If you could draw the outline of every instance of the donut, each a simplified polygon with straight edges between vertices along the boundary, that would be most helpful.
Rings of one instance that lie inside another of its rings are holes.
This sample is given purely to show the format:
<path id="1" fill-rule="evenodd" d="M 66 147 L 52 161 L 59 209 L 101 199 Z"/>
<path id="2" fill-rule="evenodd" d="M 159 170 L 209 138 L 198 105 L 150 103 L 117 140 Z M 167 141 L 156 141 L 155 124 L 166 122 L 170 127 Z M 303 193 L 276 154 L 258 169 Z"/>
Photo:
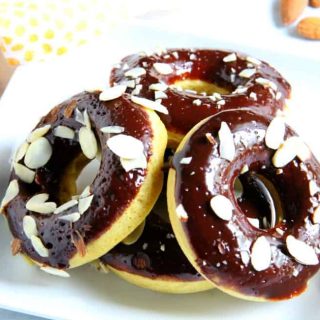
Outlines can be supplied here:
<path id="1" fill-rule="evenodd" d="M 274 301 L 288 299 L 298 295 L 306 289 L 308 280 L 319 270 L 320 236 L 319 176 L 320 165 L 307 147 L 291 128 L 286 125 L 281 117 L 271 118 L 249 109 L 234 109 L 221 112 L 200 122 L 187 134 L 177 149 L 169 173 L 167 190 L 168 210 L 175 235 L 183 251 L 198 272 L 223 291 L 239 298 L 261 301 Z M 243 190 L 235 185 L 239 179 Z"/>
<path id="2" fill-rule="evenodd" d="M 147 100 L 154 101 L 165 108 L 166 112 L 159 114 L 168 131 L 169 141 L 170 146 L 176 146 L 187 132 L 201 120 L 220 111 L 236 108 L 250 107 L 268 115 L 275 115 L 277 111 L 284 109 L 286 100 L 290 95 L 291 88 L 288 82 L 273 68 L 267 63 L 245 55 L 228 51 L 200 49 L 196 50 L 178 49 L 172 49 L 149 55 L 143 54 L 135 54 L 127 56 L 112 70 L 110 78 L 111 84 L 124 83 L 128 86 L 127 92 L 134 94 L 137 100 L 143 101 Z"/>
<path id="3" fill-rule="evenodd" d="M 166 203 L 166 186 L 164 186 L 161 195 L 153 209 L 146 219 L 145 224 L 138 229 L 136 234 L 119 244 L 99 259 L 103 269 L 108 268 L 123 279 L 138 286 L 156 291 L 170 293 L 186 293 L 197 292 L 210 289 L 214 286 L 202 277 L 192 266 L 184 255 L 177 242 L 173 233 L 171 225 L 169 221 Z"/>
<path id="4" fill-rule="evenodd" d="M 96 259 L 104 254 L 134 230 L 145 218 L 153 206 L 161 191 L 163 176 L 162 172 L 163 158 L 167 140 L 165 127 L 155 112 L 134 104 L 126 93 L 122 95 L 118 87 L 104 91 L 84 92 L 76 95 L 57 106 L 44 116 L 19 149 L 14 157 L 11 178 L 5 197 L 2 202 L 2 212 L 7 218 L 11 232 L 14 238 L 12 245 L 13 253 L 21 253 L 40 266 L 42 270 L 59 275 L 66 275 L 64 269 L 76 267 Z M 89 161 L 100 154 L 101 160 L 100 166 L 94 181 L 80 192 L 77 192 L 75 181 L 81 170 Z"/>

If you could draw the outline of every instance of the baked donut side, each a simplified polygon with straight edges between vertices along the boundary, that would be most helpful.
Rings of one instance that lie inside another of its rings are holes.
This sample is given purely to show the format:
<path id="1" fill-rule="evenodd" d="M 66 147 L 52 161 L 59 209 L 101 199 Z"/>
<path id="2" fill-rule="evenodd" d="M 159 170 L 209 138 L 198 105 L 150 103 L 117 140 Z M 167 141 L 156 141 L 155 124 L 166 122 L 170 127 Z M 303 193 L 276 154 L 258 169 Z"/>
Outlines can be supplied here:
<path id="1" fill-rule="evenodd" d="M 161 191 L 163 177 L 162 172 L 163 156 L 167 141 L 165 128 L 156 113 L 134 104 L 126 94 L 109 101 L 102 101 L 100 91 L 80 93 L 56 107 L 43 118 L 15 155 L 10 183 L 5 197 L 2 203 L 2 211 L 7 218 L 14 241 L 15 253 L 20 252 L 41 266 L 43 270 L 60 275 L 58 269 L 73 268 L 93 260 L 104 254 L 134 230 L 145 218 L 153 206 Z M 74 181 L 65 181 L 69 178 L 76 177 L 83 165 L 98 155 L 101 148 L 101 162 L 99 171 L 93 182 L 79 195 L 72 194 L 74 187 Z M 66 169 L 75 170 L 66 174 Z"/>
<path id="2" fill-rule="evenodd" d="M 259 301 L 274 301 L 288 299 L 298 295 L 306 289 L 308 280 L 319 270 L 320 235 L 319 222 L 319 164 L 306 146 L 289 127 L 285 126 L 282 119 L 267 117 L 247 109 L 225 111 L 202 121 L 189 132 L 180 144 L 174 157 L 173 165 L 169 173 L 167 192 L 169 214 L 174 232 L 183 251 L 198 272 L 211 281 L 220 289 L 234 296 L 245 299 Z M 244 191 L 242 195 L 236 195 L 235 182 L 238 178 L 242 182 Z"/>
<path id="3" fill-rule="evenodd" d="M 291 87 L 281 74 L 267 63 L 243 54 L 230 51 L 207 49 L 172 49 L 148 55 L 143 53 L 130 55 L 124 58 L 119 65 L 112 70 L 110 80 L 111 84 L 124 83 L 128 85 L 127 91 L 137 97 L 145 98 L 161 104 L 167 109 L 168 113 L 159 115 L 168 130 L 169 138 L 169 144 L 176 146 L 187 132 L 201 120 L 218 112 L 230 109 L 248 107 L 255 109 L 264 114 L 273 115 L 285 108 L 286 100 L 290 97 Z"/>

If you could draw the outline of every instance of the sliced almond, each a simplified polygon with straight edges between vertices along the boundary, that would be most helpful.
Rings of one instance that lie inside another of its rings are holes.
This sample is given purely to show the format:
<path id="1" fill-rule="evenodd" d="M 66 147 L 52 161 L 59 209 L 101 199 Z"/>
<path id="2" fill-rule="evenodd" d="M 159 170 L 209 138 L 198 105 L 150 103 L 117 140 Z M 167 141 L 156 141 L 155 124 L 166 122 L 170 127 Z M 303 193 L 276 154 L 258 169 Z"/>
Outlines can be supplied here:
<path id="1" fill-rule="evenodd" d="M 56 209 L 57 207 L 56 203 L 52 202 L 44 202 L 48 200 L 49 196 L 48 194 L 44 193 L 41 194 L 38 194 L 29 199 L 26 204 L 26 209 L 30 211 L 36 212 L 45 215 L 53 213 Z"/>
<path id="2" fill-rule="evenodd" d="M 79 141 L 83 154 L 89 159 L 94 159 L 96 155 L 98 150 L 97 141 L 94 134 L 92 130 L 87 127 L 81 127 L 79 131 Z"/>
<path id="3" fill-rule="evenodd" d="M 136 68 L 131 69 L 125 72 L 125 77 L 136 78 L 140 77 L 141 76 L 146 74 L 146 70 L 144 68 L 140 67 L 136 67 Z"/>
<path id="4" fill-rule="evenodd" d="M 311 158 L 311 152 L 308 146 L 304 143 L 300 137 L 296 137 L 295 136 L 296 140 L 297 156 L 302 162 L 307 160 Z"/>
<path id="5" fill-rule="evenodd" d="M 297 239 L 291 235 L 287 236 L 286 241 L 287 248 L 289 252 L 295 259 L 297 261 L 302 264 L 307 265 L 317 265 L 319 262 L 317 255 L 314 249 L 313 248 L 302 241 Z"/>
<path id="6" fill-rule="evenodd" d="M 66 278 L 70 277 L 69 273 L 66 272 L 66 271 L 54 268 L 47 266 L 42 266 L 44 267 L 40 267 L 40 271 L 41 270 L 47 273 L 52 275 L 61 277 Z"/>
<path id="7" fill-rule="evenodd" d="M 283 142 L 286 128 L 285 127 L 285 123 L 282 118 L 278 117 L 275 117 L 270 123 L 266 131 L 265 140 L 266 145 L 270 148 L 275 150 L 278 149 Z"/>
<path id="8" fill-rule="evenodd" d="M 120 156 L 120 162 L 125 171 L 128 172 L 134 169 L 146 169 L 147 167 L 147 160 L 145 155 L 143 154 L 140 155 L 140 156 L 134 159 L 129 159 L 121 158 Z"/>
<path id="9" fill-rule="evenodd" d="M 79 198 L 83 198 L 87 197 L 91 195 L 91 190 L 90 192 L 91 186 L 89 185 L 85 187 L 82 192 Z"/>
<path id="10" fill-rule="evenodd" d="M 230 161 L 232 161 L 235 155 L 235 146 L 233 138 L 233 135 L 229 127 L 226 122 L 222 122 L 221 125 L 218 135 L 220 140 L 219 149 L 220 157 Z"/>
<path id="11" fill-rule="evenodd" d="M 168 97 L 166 93 L 162 91 L 155 91 L 155 94 L 154 95 L 156 100 L 159 99 L 167 99 Z"/>
<path id="12" fill-rule="evenodd" d="M 190 164 L 192 160 L 192 157 L 185 157 L 180 160 L 180 164 Z"/>
<path id="13" fill-rule="evenodd" d="M 176 208 L 176 213 L 179 219 L 183 222 L 187 222 L 188 218 L 188 215 L 184 208 L 182 204 L 179 204 Z"/>
<path id="14" fill-rule="evenodd" d="M 62 220 L 74 223 L 75 222 L 79 220 L 81 216 L 79 212 L 73 212 L 75 213 L 66 214 L 68 215 L 59 216 L 58 219 L 61 220 Z"/>
<path id="15" fill-rule="evenodd" d="M 215 195 L 210 201 L 210 205 L 215 214 L 220 218 L 226 221 L 227 221 L 231 220 L 233 213 L 234 208 L 233 205 L 230 200 L 226 197 L 222 195 Z"/>
<path id="16" fill-rule="evenodd" d="M 61 125 L 56 127 L 53 132 L 54 136 L 62 138 L 67 139 L 73 140 L 75 136 L 75 134 L 74 130 L 68 127 L 64 126 Z"/>
<path id="17" fill-rule="evenodd" d="M 315 224 L 320 224 L 320 206 L 318 206 L 314 211 L 312 215 L 312 222 Z"/>
<path id="18" fill-rule="evenodd" d="M 246 78 L 250 78 L 256 73 L 256 69 L 252 68 L 250 68 L 242 70 L 239 74 L 240 77 Z"/>
<path id="19" fill-rule="evenodd" d="M 161 113 L 168 114 L 168 111 L 166 107 L 159 103 L 148 99 L 135 96 L 131 96 L 131 98 L 132 102 L 133 102 L 148 109 L 154 110 L 159 112 Z"/>
<path id="20" fill-rule="evenodd" d="M 86 109 L 83 111 L 83 118 L 85 126 L 89 129 L 91 129 L 91 123 L 90 118 Z"/>
<path id="21" fill-rule="evenodd" d="M 251 263 L 253 267 L 256 271 L 262 271 L 266 269 L 270 266 L 271 262 L 272 254 L 271 247 L 269 241 L 264 236 L 260 236 L 254 243 L 251 250 Z"/>
<path id="22" fill-rule="evenodd" d="M 261 65 L 261 61 L 255 58 L 248 56 L 246 57 L 246 61 L 252 64 L 257 66 Z"/>
<path id="23" fill-rule="evenodd" d="M 319 192 L 319 186 L 317 184 L 314 180 L 310 180 L 309 183 L 309 188 L 310 196 L 314 196 L 315 194 Z"/>
<path id="24" fill-rule="evenodd" d="M 120 126 L 105 126 L 107 127 L 103 127 L 99 130 L 104 133 L 117 134 L 124 132 L 124 127 Z"/>
<path id="25" fill-rule="evenodd" d="M 46 202 L 49 198 L 49 194 L 45 193 L 39 193 L 29 199 L 26 204 L 26 208 L 30 211 L 29 206 L 32 205 Z"/>
<path id="26" fill-rule="evenodd" d="M 84 125 L 85 125 L 84 117 L 82 113 L 79 109 L 76 108 L 75 111 L 75 120 L 80 123 Z"/>
<path id="27" fill-rule="evenodd" d="M 40 238 L 34 235 L 33 234 L 30 238 L 32 244 L 36 252 L 42 257 L 49 257 L 49 251 L 43 244 Z"/>
<path id="28" fill-rule="evenodd" d="M 237 55 L 235 53 L 231 53 L 229 54 L 223 58 L 223 61 L 227 63 L 229 62 L 233 62 L 237 60 Z"/>
<path id="29" fill-rule="evenodd" d="M 92 202 L 94 195 L 90 195 L 90 196 L 82 198 L 79 199 L 78 209 L 80 214 L 82 214 L 89 209 L 90 206 Z"/>
<path id="30" fill-rule="evenodd" d="M 173 69 L 170 64 L 164 63 L 154 63 L 153 66 L 156 71 L 160 74 L 164 75 L 168 75 L 172 73 L 173 73 L 174 70 Z"/>
<path id="31" fill-rule="evenodd" d="M 294 159 L 297 155 L 297 148 L 296 141 L 295 137 L 290 137 L 282 144 L 280 146 L 273 156 L 272 161 L 273 165 L 277 168 L 280 168 L 285 166 Z"/>
<path id="32" fill-rule="evenodd" d="M 111 87 L 106 89 L 100 93 L 99 98 L 100 101 L 108 101 L 113 100 L 121 96 L 125 93 L 127 86 L 125 85 L 116 85 L 118 86 Z"/>
<path id="33" fill-rule="evenodd" d="M 143 154 L 144 148 L 143 143 L 138 139 L 128 135 L 123 134 L 119 134 L 114 136 L 113 136 L 107 140 L 107 145 L 113 153 L 122 158 L 129 159 L 134 159 L 138 158 Z"/>
<path id="34" fill-rule="evenodd" d="M 36 222 L 34 218 L 30 216 L 24 216 L 23 221 L 23 230 L 27 238 L 31 239 L 31 236 L 37 236 L 38 234 L 38 232 Z"/>
<path id="35" fill-rule="evenodd" d="M 10 182 L 6 191 L 4 197 L 1 202 L 0 208 L 0 212 L 5 205 L 6 205 L 18 195 L 19 191 L 19 185 L 17 180 L 15 179 L 11 181 Z"/>
<path id="36" fill-rule="evenodd" d="M 34 181 L 35 175 L 35 171 L 30 170 L 30 169 L 23 165 L 18 163 L 16 163 L 12 166 L 14 167 L 15 174 L 23 181 L 27 183 L 31 183 Z"/>
<path id="37" fill-rule="evenodd" d="M 151 84 L 149 87 L 150 90 L 159 91 L 166 91 L 168 87 L 169 86 L 164 83 L 153 83 L 155 84 Z"/>
<path id="38" fill-rule="evenodd" d="M 257 228 L 259 228 L 260 225 L 259 220 L 260 219 L 254 218 L 248 218 L 249 223 L 253 226 Z"/>
<path id="39" fill-rule="evenodd" d="M 31 143 L 26 153 L 24 160 L 25 165 L 31 169 L 37 169 L 44 166 L 50 159 L 52 155 L 52 149 L 51 145 L 47 139 L 43 137 L 38 138 L 38 139 Z"/>
<path id="40" fill-rule="evenodd" d="M 260 77 L 255 79 L 255 82 L 261 85 L 266 88 L 270 88 L 274 90 L 275 92 L 277 89 L 277 85 L 273 82 L 271 80 Z"/>
<path id="41" fill-rule="evenodd" d="M 61 205 L 52 213 L 57 214 L 58 214 L 69 209 L 70 208 L 78 204 L 78 201 L 74 199 L 72 200 L 71 200 Z"/>
<path id="42" fill-rule="evenodd" d="M 25 142 L 18 148 L 18 149 L 15 155 L 14 160 L 16 162 L 18 162 L 23 159 L 28 149 L 29 145 L 29 143 Z"/>
<path id="43" fill-rule="evenodd" d="M 28 142 L 31 143 L 35 141 L 41 137 L 42 137 L 50 130 L 51 126 L 49 124 L 42 127 L 36 129 L 30 133 L 27 139 Z"/>

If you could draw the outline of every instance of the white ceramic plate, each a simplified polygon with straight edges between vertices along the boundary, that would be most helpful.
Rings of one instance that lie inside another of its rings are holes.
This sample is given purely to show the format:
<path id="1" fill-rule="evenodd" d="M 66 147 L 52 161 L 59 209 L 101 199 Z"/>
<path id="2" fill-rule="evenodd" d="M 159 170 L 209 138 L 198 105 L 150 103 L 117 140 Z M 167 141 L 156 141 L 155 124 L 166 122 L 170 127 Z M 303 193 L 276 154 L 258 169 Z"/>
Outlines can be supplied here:
<path id="1" fill-rule="evenodd" d="M 21 257 L 12 257 L 9 249 L 10 238 L 5 221 L 0 219 L 0 307 L 55 319 L 208 319 L 303 319 L 319 319 L 320 277 L 313 278 L 307 292 L 294 300 L 278 303 L 253 303 L 235 299 L 216 290 L 197 294 L 179 296 L 156 293 L 135 287 L 111 275 L 100 274 L 88 266 L 71 271 L 71 279 L 63 279 L 51 276 L 25 264 Z M 112 45 L 100 46 L 82 52 L 75 56 L 44 64 L 37 64 L 18 69 L 0 102 L 0 197 L 4 190 L 7 182 L 9 165 L 8 160 L 13 149 L 36 123 L 41 115 L 46 113 L 54 104 L 83 89 L 96 84 L 107 83 L 109 69 L 122 55 L 148 48 L 153 48 L 158 44 L 170 47 L 193 47 L 230 48 L 248 53 L 253 56 L 267 60 L 281 71 L 292 84 L 294 109 L 290 121 L 310 145 L 320 159 L 319 122 L 317 112 L 319 107 L 320 95 L 319 85 L 320 67 L 319 60 L 285 53 L 285 48 L 277 48 L 273 50 L 244 47 L 237 43 L 216 41 L 212 39 L 180 34 L 176 34 L 136 27 L 129 30 L 119 30 L 115 33 Z"/>

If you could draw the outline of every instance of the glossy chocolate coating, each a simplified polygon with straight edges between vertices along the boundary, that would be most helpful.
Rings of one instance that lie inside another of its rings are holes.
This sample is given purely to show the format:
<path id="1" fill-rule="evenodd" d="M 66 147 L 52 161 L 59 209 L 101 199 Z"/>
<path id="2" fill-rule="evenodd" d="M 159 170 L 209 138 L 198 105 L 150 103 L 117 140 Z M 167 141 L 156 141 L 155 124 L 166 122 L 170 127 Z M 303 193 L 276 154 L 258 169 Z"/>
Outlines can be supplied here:
<path id="1" fill-rule="evenodd" d="M 271 119 L 248 110 L 229 110 L 210 118 L 194 132 L 174 158 L 173 167 L 176 173 L 175 194 L 176 205 L 182 204 L 188 215 L 188 222 L 181 222 L 184 232 L 197 259 L 198 270 L 217 285 L 244 295 L 272 300 L 288 299 L 304 291 L 308 280 L 319 269 L 319 265 L 309 266 L 298 263 L 286 250 L 286 236 L 291 235 L 307 243 L 319 251 L 320 245 L 320 233 L 319 224 L 312 224 L 311 213 L 314 209 L 314 202 L 319 202 L 319 192 L 311 198 L 308 179 L 313 179 L 319 185 L 319 177 L 320 167 L 313 155 L 302 163 L 297 157 L 279 171 L 273 165 L 271 160 L 275 151 L 267 148 L 264 142 L 264 133 Z M 284 213 L 284 218 L 276 224 L 274 228 L 266 229 L 259 229 L 251 225 L 247 217 L 256 217 L 261 218 L 259 210 L 253 207 L 247 196 L 243 194 L 244 200 L 241 204 L 236 200 L 234 192 L 234 182 L 245 164 L 249 166 L 249 171 L 266 177 L 276 188 L 280 198 Z M 245 261 L 241 256 L 241 251 L 250 257 L 252 244 L 260 236 L 265 236 L 272 246 L 272 261 L 270 266 L 262 271 L 255 271 L 250 261 Z M 232 162 L 219 158 L 218 133 L 222 120 L 228 124 L 236 142 L 236 154 Z M 231 200 L 234 208 L 232 219 L 228 221 L 223 220 L 214 213 L 210 206 L 211 197 L 220 194 Z M 205 136 L 209 131 L 217 141 L 213 145 Z M 185 157 L 193 157 L 190 164 L 180 164 L 180 160 Z M 286 127 L 286 138 L 296 134 L 288 127 Z"/>
<path id="2" fill-rule="evenodd" d="M 11 179 L 18 179 L 20 192 L 6 207 L 5 211 L 9 224 L 10 229 L 14 237 L 22 241 L 22 252 L 39 263 L 58 268 L 67 268 L 70 260 L 76 252 L 72 239 L 80 233 L 86 245 L 96 239 L 113 225 L 135 197 L 148 171 L 144 169 L 136 169 L 126 173 L 122 167 L 118 156 L 109 150 L 106 145 L 106 141 L 109 135 L 101 132 L 100 128 L 107 126 L 120 126 L 125 128 L 123 133 L 135 137 L 143 142 L 145 153 L 149 159 L 151 152 L 153 133 L 147 113 L 141 108 L 132 104 L 129 96 L 125 95 L 115 100 L 104 102 L 99 100 L 99 92 L 90 93 L 84 92 L 75 96 L 56 107 L 40 121 L 36 128 L 51 124 L 51 129 L 45 136 L 51 144 L 53 151 L 52 157 L 44 167 L 36 170 L 36 178 L 32 184 L 23 183 L 12 171 Z M 81 152 L 78 140 L 78 131 L 83 125 L 75 120 L 75 108 L 82 112 L 86 109 L 90 119 L 91 125 L 101 149 L 101 163 L 99 171 L 91 186 L 91 191 L 94 195 L 90 208 L 84 213 L 78 221 L 72 223 L 58 219 L 62 215 L 78 211 L 77 207 L 73 207 L 59 214 L 43 215 L 26 210 L 26 201 L 37 193 L 48 193 L 50 196 L 49 200 L 61 205 L 58 195 L 60 186 L 60 182 L 63 177 L 65 169 Z M 36 220 L 39 236 L 45 246 L 49 251 L 49 258 L 43 258 L 36 253 L 30 241 L 23 232 L 22 222 L 24 215 L 30 215 Z M 60 138 L 53 135 L 53 129 L 61 125 L 66 126 L 76 131 L 76 139 L 72 140 Z"/>
<path id="3" fill-rule="evenodd" d="M 216 101 L 202 95 L 178 91 L 177 89 L 168 88 L 165 92 L 169 98 L 162 100 L 162 104 L 167 107 L 169 115 L 159 114 L 167 129 L 172 132 L 184 135 L 201 120 L 220 111 L 236 108 L 248 107 L 259 110 L 259 112 L 270 115 L 275 115 L 277 110 L 283 109 L 286 100 L 290 95 L 291 88 L 287 81 L 273 68 L 265 62 L 255 66 L 256 72 L 250 79 L 239 76 L 240 71 L 252 66 L 246 59 L 245 55 L 238 54 L 237 60 L 232 62 L 224 62 L 223 58 L 232 52 L 216 50 L 200 50 L 172 49 L 160 55 L 156 54 L 148 56 L 136 54 L 125 57 L 121 62 L 120 67 L 112 70 L 110 81 L 112 84 L 123 82 L 127 79 L 124 74 L 129 69 L 137 67 L 144 67 L 147 73 L 141 77 L 139 82 L 142 86 L 139 96 L 154 100 L 154 91 L 149 89 L 150 84 L 161 82 L 171 85 L 178 80 L 201 80 L 218 85 L 232 92 L 239 86 L 244 86 L 248 88 L 245 93 L 233 93 L 221 96 L 226 104 L 221 105 Z M 153 67 L 153 63 L 166 63 L 171 65 L 174 70 L 173 74 L 165 75 L 158 74 Z M 274 91 L 255 82 L 256 78 L 265 78 L 277 85 L 277 91 L 281 93 L 281 97 L 277 101 Z M 197 106 L 192 102 L 196 99 L 201 99 L 201 105 Z M 252 92 L 257 94 L 256 101 L 249 96 Z M 128 66 L 128 69 L 123 70 L 123 66 Z M 189 59 L 192 54 L 194 59 Z M 128 88 L 129 93 L 133 90 Z"/>
<path id="4" fill-rule="evenodd" d="M 198 281 L 203 279 L 198 272 L 194 269 L 181 250 L 173 233 L 171 224 L 162 217 L 153 211 L 147 218 L 144 230 L 140 238 L 134 244 L 128 245 L 121 243 L 99 259 L 104 263 L 118 270 L 145 277 L 147 278 L 176 281 Z M 168 211 L 164 205 L 160 210 Z"/>

